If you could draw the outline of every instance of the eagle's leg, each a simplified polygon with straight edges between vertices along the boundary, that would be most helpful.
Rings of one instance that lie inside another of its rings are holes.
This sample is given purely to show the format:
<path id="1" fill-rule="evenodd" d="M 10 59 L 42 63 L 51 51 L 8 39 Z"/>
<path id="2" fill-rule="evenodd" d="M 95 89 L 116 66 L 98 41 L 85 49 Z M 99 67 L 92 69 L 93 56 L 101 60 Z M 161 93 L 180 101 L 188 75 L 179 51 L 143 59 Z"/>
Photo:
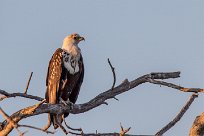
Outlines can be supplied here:
<path id="1" fill-rule="evenodd" d="M 66 101 L 64 101 L 60 96 L 60 103 L 64 103 L 62 104 L 67 105 Z"/>

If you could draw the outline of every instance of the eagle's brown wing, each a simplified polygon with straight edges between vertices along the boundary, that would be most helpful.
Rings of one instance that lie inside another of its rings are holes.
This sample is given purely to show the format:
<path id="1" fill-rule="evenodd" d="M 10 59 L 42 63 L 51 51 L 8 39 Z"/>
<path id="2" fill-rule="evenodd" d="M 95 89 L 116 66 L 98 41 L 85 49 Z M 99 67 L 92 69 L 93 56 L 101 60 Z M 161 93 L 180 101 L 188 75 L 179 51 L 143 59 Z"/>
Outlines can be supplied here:
<path id="1" fill-rule="evenodd" d="M 46 92 L 45 97 L 48 103 L 55 104 L 59 102 L 59 95 L 60 81 L 62 72 L 63 60 L 63 55 L 62 57 L 63 50 L 59 48 L 59 49 L 56 50 L 51 59 L 49 63 L 47 75 L 46 84 L 47 88 Z M 48 118 L 53 124 L 56 129 L 58 125 L 56 125 L 56 116 L 49 114 Z M 61 120 L 57 122 L 61 123 Z"/>
<path id="2" fill-rule="evenodd" d="M 59 48 L 59 49 L 56 50 L 51 59 L 49 63 L 47 75 L 46 84 L 47 88 L 46 92 L 46 96 L 45 97 L 48 103 L 55 104 L 56 104 L 58 100 L 57 97 L 58 99 L 58 94 L 60 82 L 61 74 L 62 72 L 63 58 L 62 54 L 63 50 Z"/>

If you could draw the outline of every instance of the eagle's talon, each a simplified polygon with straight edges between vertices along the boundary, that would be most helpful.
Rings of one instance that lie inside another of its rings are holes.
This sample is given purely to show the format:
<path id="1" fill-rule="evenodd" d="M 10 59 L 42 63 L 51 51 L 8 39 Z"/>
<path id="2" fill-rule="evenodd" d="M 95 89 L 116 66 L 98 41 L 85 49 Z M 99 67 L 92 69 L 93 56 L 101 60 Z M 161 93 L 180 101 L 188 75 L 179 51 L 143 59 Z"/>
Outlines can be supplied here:
<path id="1" fill-rule="evenodd" d="M 66 101 L 67 104 L 70 108 L 71 111 L 74 107 L 73 105 L 74 105 L 69 99 Z"/>
<path id="2" fill-rule="evenodd" d="M 61 97 L 60 99 L 60 103 L 62 103 L 66 106 L 69 106 L 70 108 L 71 111 L 74 107 L 73 105 L 74 105 L 69 99 L 66 101 L 64 101 Z"/>
<path id="3" fill-rule="evenodd" d="M 61 104 L 67 105 L 66 101 L 65 101 L 61 98 L 60 97 L 60 102 L 58 103 L 63 103 Z"/>

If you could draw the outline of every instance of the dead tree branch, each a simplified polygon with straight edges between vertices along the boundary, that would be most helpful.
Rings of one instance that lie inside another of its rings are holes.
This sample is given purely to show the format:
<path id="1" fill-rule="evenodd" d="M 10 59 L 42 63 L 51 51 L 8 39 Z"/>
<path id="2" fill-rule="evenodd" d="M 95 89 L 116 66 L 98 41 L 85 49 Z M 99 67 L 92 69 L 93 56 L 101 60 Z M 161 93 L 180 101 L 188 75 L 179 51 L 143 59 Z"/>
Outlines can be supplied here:
<path id="1" fill-rule="evenodd" d="M 122 133 L 118 133 L 114 132 L 116 133 L 91 133 L 83 134 L 83 136 L 120 136 L 121 134 Z M 126 136 L 155 136 L 153 135 L 139 135 L 127 134 L 123 135 Z M 126 130 L 127 130 L 127 129 L 126 128 Z"/>
<path id="2" fill-rule="evenodd" d="M 4 136 L 9 134 L 12 130 L 14 128 L 16 128 L 18 131 L 17 127 L 18 129 L 18 123 L 22 118 L 23 115 L 25 117 L 27 115 L 32 115 L 38 107 L 39 107 L 45 102 L 45 98 L 44 100 L 37 104 L 23 109 L 18 112 L 15 113 L 17 113 L 16 115 L 14 112 L 15 116 L 14 118 L 12 115 L 10 117 L 4 113 L 2 109 L 0 109 L 0 113 L 4 116 L 6 120 L 3 122 L 1 127 L 2 129 L 0 131 L 0 135 Z M 6 123 L 6 129 L 4 129 L 5 125 L 4 123 Z"/>
<path id="3" fill-rule="evenodd" d="M 185 113 L 189 108 L 192 103 L 193 103 L 194 99 L 198 97 L 198 95 L 199 94 L 195 93 L 194 94 L 193 93 L 187 102 L 175 118 L 169 123 L 155 134 L 155 136 L 161 136 L 170 129 L 182 118 Z"/>
<path id="4" fill-rule="evenodd" d="M 120 136 L 125 136 L 125 135 L 131 128 L 130 126 L 128 129 L 124 129 L 122 125 L 121 124 L 120 122 L 120 128 L 121 128 L 120 132 Z"/>
<path id="5" fill-rule="evenodd" d="M 27 94 L 27 91 L 32 77 L 33 73 L 32 71 L 30 75 L 30 76 L 25 89 L 24 93 Z"/>
<path id="6" fill-rule="evenodd" d="M 115 69 L 112 65 L 108 57 L 108 62 L 111 68 L 113 75 L 114 81 L 113 79 L 113 84 L 111 88 L 112 89 L 115 87 L 116 79 Z"/>
<path id="7" fill-rule="evenodd" d="M 64 104 L 53 104 L 55 105 L 49 104 L 41 104 L 30 106 L 26 108 L 20 110 L 10 116 L 11 120 L 15 121 L 15 123 L 17 123 L 21 120 L 28 117 L 45 113 L 57 114 L 68 113 L 77 114 L 81 113 L 86 112 L 103 104 L 104 104 L 106 100 L 111 99 L 118 95 L 130 90 L 142 84 L 147 82 L 155 84 L 157 84 L 169 87 L 182 91 L 187 88 L 181 87 L 179 86 L 174 84 L 161 81 L 157 81 L 156 79 L 165 79 L 176 78 L 180 77 L 180 72 L 170 72 L 168 73 L 151 73 L 140 77 L 136 79 L 129 82 L 127 79 L 119 85 L 104 92 L 100 94 L 88 102 L 83 104 L 76 104 L 72 105 L 73 107 L 62 105 Z M 11 94 L 6 92 L 7 91 L 0 90 L 0 94 L 2 94 L 6 96 L 7 97 L 13 97 L 18 96 L 37 100 L 41 101 L 44 99 L 37 96 L 28 95 L 23 93 L 15 93 Z M 13 129 L 14 128 L 11 123 L 11 122 L 5 120 L 5 121 L 1 123 L 1 126 L 2 130 L 0 131 L 0 135 L 6 135 L 10 133 Z"/>
<path id="8" fill-rule="evenodd" d="M 149 81 L 147 82 L 151 83 L 165 86 L 175 89 L 179 90 L 183 92 L 194 92 L 195 93 L 204 92 L 204 89 L 196 88 L 185 88 L 181 86 L 170 83 L 169 83 L 162 81 L 158 81 L 153 79 L 149 79 Z"/>
<path id="9" fill-rule="evenodd" d="M 39 96 L 30 95 L 23 93 L 9 93 L 6 91 L 0 89 L 0 94 L 4 95 L 4 96 L 0 98 L 0 101 L 6 98 L 17 97 L 22 97 L 32 99 L 39 101 L 41 101 L 45 98 L 37 97 Z"/>
<path id="10" fill-rule="evenodd" d="M 98 133 L 96 130 L 96 133 L 91 133 L 83 134 L 83 136 L 155 136 L 153 135 L 137 135 L 125 134 L 128 132 L 130 132 L 128 131 L 132 128 L 130 127 L 126 129 L 125 130 L 121 124 L 120 125 L 120 133 L 115 133 L 117 132 L 113 133 Z"/>
<path id="11" fill-rule="evenodd" d="M 44 130 L 41 128 L 36 127 L 28 125 L 19 125 L 18 123 L 18 127 L 24 127 L 33 129 L 46 132 L 48 134 L 53 134 L 56 133 L 51 131 L 45 130 Z"/>
<path id="12" fill-rule="evenodd" d="M 23 133 L 19 131 L 21 130 L 18 129 L 18 126 L 7 114 L 3 111 L 4 110 L 0 108 L 0 114 L 5 118 L 7 122 L 10 122 L 11 126 L 12 127 L 16 129 L 19 135 L 19 136 L 23 136 Z"/>
<path id="13" fill-rule="evenodd" d="M 93 133 L 83 134 L 83 136 L 120 136 L 120 133 L 115 133 L 117 132 L 113 133 Z M 125 136 L 155 136 L 153 135 L 137 135 L 129 134 L 125 134 Z"/>
<path id="14" fill-rule="evenodd" d="M 113 91 L 114 86 L 115 88 L 116 78 L 115 69 L 112 65 L 108 57 L 108 62 L 112 72 L 113 76 L 113 83 L 111 88 Z M 114 99 L 118 101 L 120 100 L 115 97 L 112 98 Z M 105 103 L 106 105 L 108 104 L 106 103 Z"/>

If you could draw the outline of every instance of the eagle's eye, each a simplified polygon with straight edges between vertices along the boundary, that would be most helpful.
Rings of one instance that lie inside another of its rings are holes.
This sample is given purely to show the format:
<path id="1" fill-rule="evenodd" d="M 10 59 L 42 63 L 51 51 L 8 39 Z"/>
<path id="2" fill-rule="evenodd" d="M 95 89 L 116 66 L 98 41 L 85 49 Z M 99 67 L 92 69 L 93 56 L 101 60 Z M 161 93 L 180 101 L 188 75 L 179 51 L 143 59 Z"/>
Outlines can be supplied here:
<path id="1" fill-rule="evenodd" d="M 78 38 L 78 36 L 74 36 L 74 39 L 77 40 Z"/>

